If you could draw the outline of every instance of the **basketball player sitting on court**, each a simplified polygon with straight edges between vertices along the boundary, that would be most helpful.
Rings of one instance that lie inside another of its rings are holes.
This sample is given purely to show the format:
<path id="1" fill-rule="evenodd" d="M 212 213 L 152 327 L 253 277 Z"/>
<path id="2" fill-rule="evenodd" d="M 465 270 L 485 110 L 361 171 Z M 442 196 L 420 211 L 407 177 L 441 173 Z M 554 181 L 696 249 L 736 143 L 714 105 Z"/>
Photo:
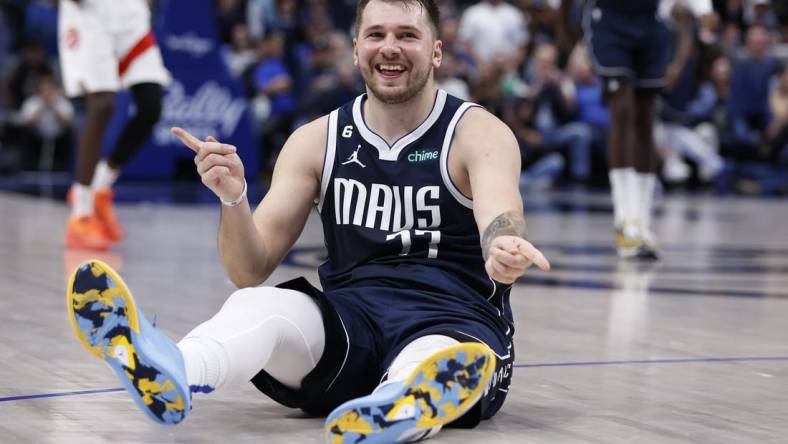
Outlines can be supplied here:
<path id="1" fill-rule="evenodd" d="M 175 127 L 174 132 L 193 151 L 201 179 L 223 202 L 218 246 L 228 275 L 239 288 L 217 313 L 176 344 L 149 324 L 118 275 L 100 261 L 89 261 L 77 269 L 68 284 L 70 317 L 81 343 L 113 368 L 140 408 L 154 421 L 169 425 L 181 422 L 191 409 L 192 392 L 206 393 L 248 380 L 278 403 L 327 417 L 324 437 L 330 442 L 406 442 L 430 436 L 448 423 L 469 428 L 494 415 L 504 402 L 512 374 L 514 325 L 509 300 L 511 285 L 532 264 L 548 271 L 548 260 L 528 241 L 518 185 L 520 158 L 511 130 L 485 110 L 435 89 L 433 72 L 441 63 L 441 43 L 437 38 L 438 10 L 433 0 L 362 0 L 358 5 L 355 62 L 366 81 L 366 94 L 293 132 L 277 162 L 269 192 L 253 213 L 247 200 L 243 166 L 235 148 L 210 138 L 204 142 Z M 299 236 L 314 204 L 323 223 L 328 259 L 319 269 L 322 291 L 300 278 L 272 287 L 262 285 Z"/>
<path id="2" fill-rule="evenodd" d="M 105 250 L 123 238 L 123 230 L 114 213 L 112 187 L 121 169 L 149 137 L 160 115 L 162 95 L 161 86 L 167 84 L 170 79 L 150 28 L 150 11 L 146 0 L 60 0 L 59 5 L 59 54 L 65 92 L 70 97 L 84 96 L 86 109 L 85 121 L 80 130 L 76 167 L 76 181 L 68 195 L 72 210 L 66 228 L 65 244 L 67 248 Z M 99 161 L 104 133 L 113 113 L 115 92 L 121 87 L 129 88 L 137 111 L 127 122 L 107 159 Z"/>

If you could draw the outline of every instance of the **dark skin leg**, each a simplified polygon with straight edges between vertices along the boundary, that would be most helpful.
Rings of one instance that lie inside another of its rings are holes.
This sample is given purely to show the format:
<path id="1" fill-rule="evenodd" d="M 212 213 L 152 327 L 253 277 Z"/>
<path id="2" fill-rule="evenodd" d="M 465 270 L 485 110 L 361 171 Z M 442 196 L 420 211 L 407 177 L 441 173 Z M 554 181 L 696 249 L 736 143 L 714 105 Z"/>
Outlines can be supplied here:
<path id="1" fill-rule="evenodd" d="M 657 171 L 658 161 L 654 144 L 653 133 L 653 125 L 655 96 L 652 94 L 642 95 L 636 94 L 635 99 L 634 128 L 634 167 L 638 173 L 654 173 Z"/>
<path id="2" fill-rule="evenodd" d="M 85 121 L 79 136 L 76 172 L 76 178 L 78 183 L 85 186 L 90 186 L 96 165 L 100 157 L 101 146 L 105 131 L 113 113 L 115 93 L 111 92 L 88 93 L 85 98 L 86 102 L 86 114 Z"/>
<path id="3" fill-rule="evenodd" d="M 620 88 L 613 92 L 608 92 L 606 100 L 610 114 L 611 122 L 608 138 L 608 163 L 610 169 L 633 167 L 633 158 L 632 147 L 634 138 L 635 116 L 635 96 L 633 88 L 623 83 Z"/>

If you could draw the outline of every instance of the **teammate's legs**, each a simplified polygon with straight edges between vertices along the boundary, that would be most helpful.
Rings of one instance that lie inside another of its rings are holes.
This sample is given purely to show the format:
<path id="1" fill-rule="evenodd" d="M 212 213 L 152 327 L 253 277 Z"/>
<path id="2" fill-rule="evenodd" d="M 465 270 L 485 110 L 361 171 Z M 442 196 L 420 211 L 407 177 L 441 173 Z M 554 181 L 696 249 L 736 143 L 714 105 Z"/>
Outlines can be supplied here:
<path id="1" fill-rule="evenodd" d="M 641 242 L 638 227 L 638 207 L 637 178 L 634 167 L 635 155 L 633 149 L 636 118 L 635 114 L 636 102 L 634 89 L 629 79 L 617 78 L 607 78 L 605 82 L 605 98 L 610 113 L 611 123 L 608 138 L 608 156 L 609 174 L 614 214 L 614 226 L 616 233 L 616 243 L 618 254 L 622 257 L 632 257 L 636 254 Z"/>
<path id="2" fill-rule="evenodd" d="M 658 166 L 658 162 L 654 140 L 654 132 L 653 125 L 654 117 L 655 95 L 650 90 L 635 94 L 634 141 L 634 165 L 637 177 L 638 207 L 637 215 L 640 232 L 645 244 L 638 255 L 644 258 L 656 259 L 656 241 L 651 229 L 651 221 L 653 202 L 657 179 L 656 173 Z"/>
<path id="3" fill-rule="evenodd" d="M 656 96 L 664 85 L 669 53 L 666 36 L 668 30 L 659 19 L 652 17 L 642 24 L 641 33 L 638 37 L 637 51 L 633 57 L 633 67 L 635 71 L 635 86 L 637 90 L 635 94 L 634 137 L 634 164 L 637 175 L 636 185 L 638 208 L 636 213 L 643 242 L 636 253 L 638 258 L 652 260 L 658 258 L 655 238 L 651 230 L 651 217 L 657 178 L 656 174 L 658 162 L 654 141 L 654 131 L 653 126 Z"/>

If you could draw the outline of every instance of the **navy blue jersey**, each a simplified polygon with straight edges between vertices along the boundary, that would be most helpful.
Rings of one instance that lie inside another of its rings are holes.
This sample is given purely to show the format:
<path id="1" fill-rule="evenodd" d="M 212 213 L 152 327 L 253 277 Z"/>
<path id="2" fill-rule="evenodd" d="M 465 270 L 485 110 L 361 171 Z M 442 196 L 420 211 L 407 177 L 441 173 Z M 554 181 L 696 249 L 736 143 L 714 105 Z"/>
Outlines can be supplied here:
<path id="1" fill-rule="evenodd" d="M 478 230 L 472 210 L 472 201 L 457 189 L 448 174 L 448 157 L 457 123 L 465 112 L 474 105 L 448 95 L 445 91 L 437 90 L 433 110 L 420 126 L 390 145 L 366 126 L 363 114 L 364 94 L 329 114 L 328 134 L 318 207 L 323 224 L 328 259 L 318 270 L 325 292 L 352 287 L 385 287 L 395 289 L 409 289 L 446 294 L 448 299 L 477 306 L 481 303 L 486 311 L 495 310 L 499 316 L 503 312 L 511 323 L 511 314 L 508 302 L 508 286 L 496 285 L 485 272 Z"/>

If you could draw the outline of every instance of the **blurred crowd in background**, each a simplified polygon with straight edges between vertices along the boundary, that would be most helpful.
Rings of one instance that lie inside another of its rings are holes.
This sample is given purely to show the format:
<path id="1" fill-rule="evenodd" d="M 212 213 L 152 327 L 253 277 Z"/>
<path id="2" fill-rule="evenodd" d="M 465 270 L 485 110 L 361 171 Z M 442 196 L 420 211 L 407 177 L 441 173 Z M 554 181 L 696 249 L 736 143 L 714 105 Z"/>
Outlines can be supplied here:
<path id="1" fill-rule="evenodd" d="M 679 6 L 663 12 L 668 26 L 665 36 L 672 49 L 665 90 L 659 104 L 656 140 L 662 162 L 661 177 L 666 187 L 685 187 L 725 193 L 784 195 L 788 192 L 788 0 L 713 0 L 718 19 L 715 31 L 700 28 L 690 11 Z M 519 142 L 523 161 L 522 186 L 535 188 L 572 184 L 606 186 L 606 135 L 609 123 L 599 79 L 595 76 L 581 36 L 577 38 L 583 0 L 565 2 L 570 26 L 562 27 L 561 0 L 477 1 L 441 0 L 443 61 L 435 75 L 439 86 L 457 97 L 479 103 L 508 123 Z M 269 173 L 279 150 L 292 129 L 333 109 L 363 92 L 363 84 L 353 64 L 352 42 L 356 0 L 216 0 L 216 23 L 227 70 L 243 85 L 250 102 L 265 170 Z M 57 2 L 53 0 L 0 0 L 0 174 L 43 170 L 68 171 L 80 112 L 60 91 L 57 61 Z"/>

